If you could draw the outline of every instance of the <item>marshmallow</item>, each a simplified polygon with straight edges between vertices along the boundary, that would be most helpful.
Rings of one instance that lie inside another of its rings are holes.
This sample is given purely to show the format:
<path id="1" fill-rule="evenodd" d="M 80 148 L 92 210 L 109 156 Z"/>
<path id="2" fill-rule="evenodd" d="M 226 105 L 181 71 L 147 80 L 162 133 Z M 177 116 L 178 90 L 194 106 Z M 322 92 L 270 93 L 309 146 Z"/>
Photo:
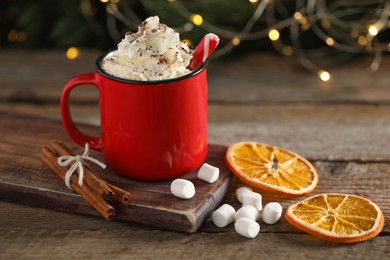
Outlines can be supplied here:
<path id="1" fill-rule="evenodd" d="M 253 192 L 251 188 L 243 186 L 243 187 L 238 188 L 236 191 L 236 196 L 239 202 L 242 203 L 242 196 L 244 193 Z"/>
<path id="2" fill-rule="evenodd" d="M 235 228 L 236 232 L 242 236 L 249 238 L 253 238 L 257 236 L 260 230 L 260 226 L 257 222 L 245 217 L 243 218 L 241 218 L 235 222 Z"/>
<path id="3" fill-rule="evenodd" d="M 184 179 L 175 179 L 171 184 L 170 189 L 172 194 L 176 196 L 177 197 L 184 199 L 188 199 L 192 198 L 195 194 L 195 188 L 192 182 Z"/>
<path id="4" fill-rule="evenodd" d="M 235 213 L 234 218 L 234 220 L 237 220 L 244 217 L 247 218 L 251 219 L 251 220 L 255 221 L 257 220 L 259 216 L 259 212 L 254 206 L 250 205 L 246 205 L 242 207 Z"/>
<path id="5" fill-rule="evenodd" d="M 236 212 L 234 208 L 231 205 L 227 204 L 223 204 L 223 205 L 219 207 L 216 211 L 214 211 L 212 215 L 212 219 L 214 223 L 217 227 L 224 227 L 228 225 L 233 221 L 235 212 Z"/>
<path id="6" fill-rule="evenodd" d="M 264 207 L 263 214 L 262 218 L 265 223 L 269 224 L 273 224 L 277 222 L 280 218 L 282 214 L 282 207 L 279 203 L 275 202 L 270 202 L 272 203 L 269 203 Z"/>
<path id="7" fill-rule="evenodd" d="M 216 181 L 219 177 L 219 168 L 212 166 L 206 163 L 204 163 L 201 167 L 198 172 L 198 178 L 205 181 L 209 183 L 212 183 Z"/>
<path id="8" fill-rule="evenodd" d="M 247 205 L 251 205 L 255 207 L 258 211 L 261 211 L 262 209 L 262 198 L 261 194 L 254 192 L 247 192 L 243 194 L 242 195 L 242 204 L 243 206 Z"/>

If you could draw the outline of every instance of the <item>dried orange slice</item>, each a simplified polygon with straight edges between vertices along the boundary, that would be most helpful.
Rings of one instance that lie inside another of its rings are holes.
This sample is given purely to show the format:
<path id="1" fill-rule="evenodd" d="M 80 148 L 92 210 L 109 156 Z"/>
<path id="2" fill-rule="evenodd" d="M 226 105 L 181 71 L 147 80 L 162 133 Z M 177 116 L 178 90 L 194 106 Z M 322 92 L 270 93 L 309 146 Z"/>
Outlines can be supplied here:
<path id="1" fill-rule="evenodd" d="M 304 158 L 291 151 L 273 146 L 252 142 L 242 142 L 233 144 L 228 148 L 225 159 L 231 171 L 243 181 L 251 186 L 264 189 L 292 195 L 301 195 L 311 192 L 316 186 L 318 182 L 318 175 L 313 165 Z"/>
<path id="2" fill-rule="evenodd" d="M 286 220 L 297 228 L 310 233 L 324 239 L 336 242 L 347 243 L 360 242 L 375 237 L 382 230 L 384 223 L 384 217 L 382 212 L 378 206 L 369 200 L 355 195 L 339 194 L 320 194 L 308 198 L 292 205 L 287 210 L 285 216 Z"/>

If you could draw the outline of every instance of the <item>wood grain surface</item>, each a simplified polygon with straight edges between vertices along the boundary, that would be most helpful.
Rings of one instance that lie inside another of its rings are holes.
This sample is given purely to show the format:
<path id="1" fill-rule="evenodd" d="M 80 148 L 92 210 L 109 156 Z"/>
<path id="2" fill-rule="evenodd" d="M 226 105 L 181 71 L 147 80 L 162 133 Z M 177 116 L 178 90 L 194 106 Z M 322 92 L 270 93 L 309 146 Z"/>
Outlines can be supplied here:
<path id="1" fill-rule="evenodd" d="M 325 192 L 341 192 L 357 194 L 369 198 L 379 205 L 384 212 L 385 220 L 383 231 L 375 238 L 366 242 L 349 245 L 335 244 L 323 241 L 294 228 L 283 219 L 275 225 L 267 225 L 260 220 L 261 230 L 259 236 L 254 239 L 246 239 L 236 234 L 232 225 L 225 228 L 217 228 L 208 218 L 194 235 L 163 231 L 154 228 L 120 221 L 107 222 L 103 219 L 8 202 L 0 200 L 0 258 L 51 258 L 55 255 L 61 258 L 83 258 L 152 259 L 159 258 L 218 259 L 381 259 L 390 254 L 390 203 L 388 197 L 390 193 L 390 103 L 389 81 L 390 57 L 384 55 L 380 70 L 373 75 L 366 70 L 371 57 L 358 58 L 345 66 L 330 70 L 334 80 L 324 83 L 294 64 L 290 64 L 276 55 L 268 53 L 253 53 L 238 59 L 234 58 L 212 62 L 208 70 L 209 82 L 209 142 L 225 145 L 238 141 L 250 140 L 272 144 L 290 149 L 308 158 L 317 169 L 320 175 L 319 183 L 313 194 Z M 98 52 L 83 50 L 79 59 L 74 61 L 66 60 L 64 53 L 55 51 L 28 52 L 24 51 L 0 51 L 0 57 L 4 63 L 0 70 L 0 111 L 43 117 L 59 120 L 59 98 L 62 87 L 68 78 L 75 74 L 92 71 Z M 86 86 L 72 96 L 72 113 L 77 122 L 99 125 L 98 94 L 93 87 Z M 291 198 L 262 191 L 263 204 L 272 201 L 280 201 L 284 210 L 292 203 L 304 197 Z M 223 202 L 233 205 L 236 209 L 240 206 L 234 195 L 234 188 L 242 184 L 233 177 L 229 193 Z M 22 137 L 15 144 L 19 144 L 23 141 Z M 23 156 L 18 158 L 23 162 Z"/>
<path id="2" fill-rule="evenodd" d="M 39 159 L 42 147 L 49 147 L 54 140 L 60 140 L 72 144 L 65 131 L 60 121 L 31 116 L 26 116 L 4 113 L 0 113 L 0 148 L 2 152 L 0 156 L 0 195 L 1 199 L 18 203 L 27 204 L 81 214 L 100 215 L 75 192 L 64 187 L 64 183 Z M 211 184 L 197 178 L 197 169 L 181 177 L 194 183 L 196 190 L 195 196 L 190 200 L 184 200 L 173 196 L 170 192 L 170 181 L 157 181 L 151 182 L 139 181 L 123 177 L 109 168 L 103 170 L 91 164 L 91 168 L 99 177 L 116 186 L 131 192 L 132 196 L 132 203 L 128 208 L 116 204 L 115 211 L 115 219 L 123 221 L 147 225 L 166 230 L 178 231 L 190 233 L 195 232 L 220 203 L 227 193 L 231 174 L 224 162 L 224 157 L 227 147 L 209 144 L 206 162 L 220 169 L 220 176 L 217 181 Z M 100 130 L 95 127 L 84 125 L 87 133 L 95 133 Z M 103 162 L 102 154 L 92 151 L 89 155 Z M 77 146 L 72 149 L 76 154 L 83 154 L 83 149 Z"/>

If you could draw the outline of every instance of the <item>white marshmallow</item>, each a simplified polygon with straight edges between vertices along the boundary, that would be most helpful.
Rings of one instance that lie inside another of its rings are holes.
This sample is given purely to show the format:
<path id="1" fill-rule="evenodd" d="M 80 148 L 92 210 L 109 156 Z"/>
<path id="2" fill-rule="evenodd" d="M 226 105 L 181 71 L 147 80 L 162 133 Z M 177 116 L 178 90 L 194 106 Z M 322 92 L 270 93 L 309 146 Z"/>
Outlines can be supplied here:
<path id="1" fill-rule="evenodd" d="M 259 212 L 254 206 L 250 205 L 246 205 L 242 207 L 235 213 L 234 218 L 234 220 L 237 220 L 244 217 L 247 218 L 251 219 L 254 221 L 256 221 L 259 217 Z"/>
<path id="2" fill-rule="evenodd" d="M 248 218 L 241 218 L 235 222 L 235 228 L 236 232 L 242 236 L 249 238 L 253 238 L 257 236 L 260 230 L 260 226 L 257 222 L 252 220 Z"/>
<path id="3" fill-rule="evenodd" d="M 172 194 L 176 196 L 177 197 L 184 199 L 188 199 L 192 198 L 195 194 L 195 188 L 192 182 L 184 179 L 175 179 L 171 184 L 170 189 Z"/>
<path id="4" fill-rule="evenodd" d="M 262 209 L 262 198 L 261 194 L 254 192 L 247 192 L 243 194 L 242 195 L 242 204 L 243 206 L 247 205 L 251 205 L 255 207 L 258 211 L 261 211 Z"/>
<path id="5" fill-rule="evenodd" d="M 217 209 L 217 210 L 213 212 L 212 217 L 213 223 L 218 227 L 224 227 L 228 225 L 233 221 L 235 212 L 236 212 L 234 208 L 230 205 L 228 204 L 224 204 Z"/>
<path id="6" fill-rule="evenodd" d="M 265 223 L 269 224 L 273 224 L 279 221 L 280 218 L 282 214 L 282 207 L 279 203 L 275 202 L 270 202 L 272 203 L 269 203 L 264 207 L 263 214 L 262 218 Z"/>
<path id="7" fill-rule="evenodd" d="M 253 190 L 251 188 L 243 186 L 243 187 L 238 188 L 236 191 L 236 196 L 239 202 L 242 203 L 242 196 L 244 193 L 253 192 Z"/>
<path id="8" fill-rule="evenodd" d="M 198 172 L 198 178 L 207 182 L 212 183 L 216 181 L 219 177 L 219 168 L 212 166 L 206 163 L 204 163 L 201 167 Z"/>

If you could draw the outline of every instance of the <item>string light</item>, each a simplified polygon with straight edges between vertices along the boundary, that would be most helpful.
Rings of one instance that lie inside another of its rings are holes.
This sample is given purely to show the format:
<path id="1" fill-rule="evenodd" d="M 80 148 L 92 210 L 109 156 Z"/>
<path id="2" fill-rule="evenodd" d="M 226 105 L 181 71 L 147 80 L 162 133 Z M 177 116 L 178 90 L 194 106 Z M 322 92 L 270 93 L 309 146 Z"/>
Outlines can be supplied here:
<path id="1" fill-rule="evenodd" d="M 198 26 L 201 26 L 203 23 L 203 17 L 201 15 L 197 14 L 193 14 L 191 17 L 191 19 L 192 23 Z"/>
<path id="2" fill-rule="evenodd" d="M 295 12 L 294 14 L 294 18 L 299 21 L 300 20 L 302 19 L 302 14 L 299 12 Z"/>
<path id="3" fill-rule="evenodd" d="M 73 60 L 77 58 L 79 55 L 79 49 L 75 47 L 72 47 L 68 48 L 66 52 L 66 56 L 69 60 Z"/>
<path id="4" fill-rule="evenodd" d="M 326 40 L 326 44 L 329 46 L 335 45 L 334 44 L 334 40 L 330 37 L 329 36 Z"/>
<path id="5" fill-rule="evenodd" d="M 370 25 L 368 29 L 368 33 L 372 36 L 376 36 L 378 33 L 378 28 L 374 25 Z"/>
<path id="6" fill-rule="evenodd" d="M 177 14 L 188 20 L 174 29 L 180 33 L 192 31 L 197 26 L 201 26 L 206 31 L 218 34 L 222 40 L 219 49 L 213 53 L 213 58 L 226 54 L 244 41 L 255 40 L 267 37 L 272 41 L 275 48 L 285 56 L 294 56 L 304 67 L 316 74 L 323 81 L 330 81 L 330 73 L 319 68 L 316 63 L 321 58 L 326 58 L 333 54 L 345 52 L 353 54 L 367 53 L 374 54 L 373 64 L 378 68 L 381 61 L 382 53 L 390 50 L 390 42 L 380 42 L 381 38 L 375 37 L 378 33 L 390 29 L 390 1 L 384 0 L 367 1 L 363 0 L 353 1 L 348 5 L 337 1 L 330 3 L 323 0 L 299 1 L 294 2 L 296 7 L 293 13 L 288 12 L 288 8 L 282 1 L 262 0 L 248 0 L 248 4 L 256 6 L 253 12 L 241 29 L 234 30 L 228 29 L 224 26 L 218 26 L 206 20 L 199 14 L 189 11 L 194 10 L 194 6 L 187 8 L 187 1 L 166 0 L 178 10 Z M 129 5 L 116 4 L 120 0 L 99 0 L 107 5 L 106 11 L 110 22 L 109 31 L 111 36 L 116 36 L 120 34 L 111 31 L 115 29 L 115 23 L 111 19 L 117 19 L 129 27 L 137 28 L 135 22 L 142 21 L 136 14 Z M 303 32 L 309 30 L 325 43 L 325 47 L 314 49 L 304 49 L 301 44 Z M 285 46 L 281 40 L 281 31 L 286 32 L 290 31 L 288 39 L 291 45 Z M 260 22 L 265 23 L 265 28 L 261 29 L 257 26 L 261 17 L 265 18 Z M 141 1 L 142 5 L 151 4 L 150 0 Z M 378 5 L 374 13 L 372 9 L 374 4 Z M 361 17 L 354 20 L 349 17 Z M 90 1 L 82 1 L 92 5 Z"/>
<path id="7" fill-rule="evenodd" d="M 192 46 L 192 43 L 189 39 L 185 38 L 187 39 L 183 39 L 182 42 L 186 43 L 188 46 Z"/>
<path id="8" fill-rule="evenodd" d="M 268 34 L 268 37 L 273 41 L 275 41 L 279 39 L 280 35 L 281 34 L 277 31 L 279 30 L 273 29 L 271 29 Z"/>
<path id="9" fill-rule="evenodd" d="M 308 22 L 307 18 L 305 16 L 301 16 L 301 18 L 299 20 L 302 25 L 306 25 Z"/>
<path id="10" fill-rule="evenodd" d="M 7 40 L 10 42 L 22 42 L 26 40 L 26 33 L 24 32 L 18 32 L 14 30 L 12 30 L 8 33 L 7 38 Z"/>
<path id="11" fill-rule="evenodd" d="M 13 42 L 17 41 L 17 32 L 13 30 L 12 30 L 8 33 L 7 38 L 7 39 L 9 42 Z"/>
<path id="12" fill-rule="evenodd" d="M 240 39 L 237 37 L 236 37 L 232 39 L 232 43 L 234 46 L 238 46 L 240 43 Z"/>
<path id="13" fill-rule="evenodd" d="M 367 44 L 367 40 L 365 36 L 362 35 L 358 37 L 358 44 L 363 46 Z"/>
<path id="14" fill-rule="evenodd" d="M 293 53 L 293 48 L 290 46 L 284 46 L 282 49 L 282 53 L 286 56 L 291 56 Z"/>
<path id="15" fill-rule="evenodd" d="M 328 72 L 324 70 L 320 70 L 318 73 L 319 78 L 323 81 L 325 82 L 329 81 L 331 77 L 329 73 L 330 72 Z"/>
<path id="16" fill-rule="evenodd" d="M 303 30 L 306 31 L 310 29 L 310 24 L 308 23 L 306 18 L 304 19 L 302 19 L 301 21 L 301 25 Z M 304 21 L 303 23 L 302 20 Z"/>
<path id="17" fill-rule="evenodd" d="M 321 21 L 321 25 L 323 29 L 327 30 L 331 28 L 331 24 L 329 20 L 325 19 L 324 19 L 322 20 Z"/>

